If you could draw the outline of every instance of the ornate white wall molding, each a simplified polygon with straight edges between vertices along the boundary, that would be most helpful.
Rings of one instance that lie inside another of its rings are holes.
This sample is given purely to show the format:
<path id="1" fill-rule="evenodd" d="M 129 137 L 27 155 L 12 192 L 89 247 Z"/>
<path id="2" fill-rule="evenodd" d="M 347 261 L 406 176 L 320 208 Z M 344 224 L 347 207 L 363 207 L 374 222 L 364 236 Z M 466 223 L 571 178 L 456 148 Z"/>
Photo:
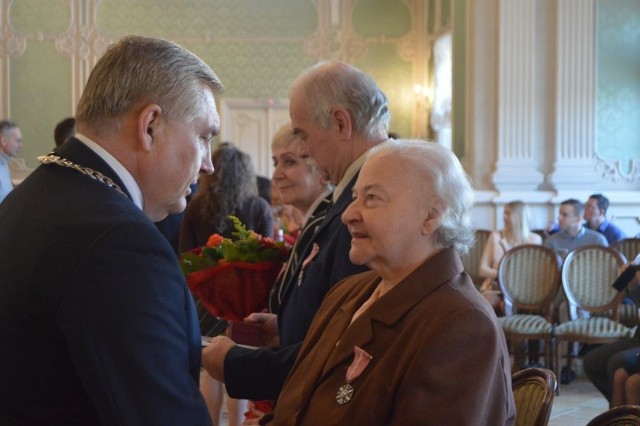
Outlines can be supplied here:
<path id="1" fill-rule="evenodd" d="M 15 32 L 10 21 L 10 11 L 14 0 L 0 0 L 0 84 L 2 95 L 2 101 L 0 104 L 0 117 L 7 117 L 10 112 L 10 57 L 21 56 L 26 51 L 26 41 L 25 37 Z"/>
<path id="2" fill-rule="evenodd" d="M 332 59 L 348 62 L 352 62 L 366 54 L 367 48 L 367 40 L 355 32 L 352 26 L 352 12 L 357 0 L 333 0 L 329 2 L 322 0 L 314 0 L 318 13 L 318 29 L 312 36 L 304 41 L 304 49 L 306 54 L 317 59 L 318 61 Z"/>
<path id="3" fill-rule="evenodd" d="M 632 160 L 630 172 L 622 172 L 621 161 L 617 160 L 610 160 L 604 159 L 597 154 L 595 155 L 595 168 L 605 180 L 610 180 L 616 182 L 620 180 L 627 182 L 633 182 L 636 180 L 640 180 L 640 159 Z"/>
<path id="4" fill-rule="evenodd" d="M 71 58 L 72 68 L 71 80 L 72 94 L 72 108 L 74 112 L 88 77 L 96 62 L 112 41 L 99 31 L 96 21 L 96 13 L 101 0 L 71 0 L 70 4 L 71 10 L 71 23 L 67 30 L 55 38 L 55 47 L 58 52 Z"/>
<path id="5" fill-rule="evenodd" d="M 543 175 L 537 168 L 533 154 L 534 138 L 535 96 L 536 87 L 534 46 L 536 42 L 536 0 L 500 0 L 499 5 L 499 47 L 498 92 L 499 101 L 497 139 L 498 158 L 492 180 L 497 189 L 504 190 L 519 188 L 529 191 L 536 188 L 543 182 Z"/>
<path id="6" fill-rule="evenodd" d="M 598 182 L 602 179 L 595 169 L 594 159 L 596 106 L 595 77 L 596 79 L 595 5 L 594 0 L 564 0 L 555 3 L 557 8 L 556 101 L 555 130 L 555 145 L 556 155 L 555 170 L 550 177 L 551 183 L 559 190 L 583 187 Z"/>

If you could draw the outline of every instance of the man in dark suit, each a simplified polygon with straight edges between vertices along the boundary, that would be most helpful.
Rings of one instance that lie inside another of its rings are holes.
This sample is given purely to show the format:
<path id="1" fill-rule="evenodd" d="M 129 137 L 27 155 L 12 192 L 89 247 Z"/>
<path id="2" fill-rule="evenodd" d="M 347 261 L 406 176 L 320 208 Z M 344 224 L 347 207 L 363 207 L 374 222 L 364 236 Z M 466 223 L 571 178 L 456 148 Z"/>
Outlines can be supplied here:
<path id="1" fill-rule="evenodd" d="M 202 60 L 176 44 L 164 40 L 132 36 L 110 47 L 92 71 L 76 112 L 76 135 L 50 155 L 40 157 L 41 164 L 0 206 L 0 408 L 0 424 L 35 424 L 212 425 L 198 386 L 201 353 L 199 329 L 194 305 L 171 246 L 152 223 L 184 209 L 190 185 L 195 182 L 199 173 L 212 173 L 210 138 L 220 130 L 214 97 L 223 87 L 214 72 Z"/>
<path id="2" fill-rule="evenodd" d="M 351 191 L 364 160 L 364 155 L 369 149 L 386 140 L 390 116 L 386 97 L 371 77 L 350 65 L 334 62 L 325 62 L 317 65 L 304 72 L 294 83 L 290 99 L 290 113 L 294 130 L 302 139 L 304 148 L 315 160 L 321 172 L 326 173 L 334 184 L 333 203 L 316 232 L 303 249 L 302 260 L 294 269 L 290 279 L 293 280 L 277 318 L 269 314 L 262 314 L 265 332 L 279 330 L 280 347 L 251 350 L 239 347 L 226 337 L 217 337 L 203 353 L 203 365 L 214 378 L 225 382 L 229 395 L 237 398 L 260 399 L 275 399 L 290 369 L 311 322 L 327 291 L 341 279 L 364 270 L 364 266 L 356 266 L 348 258 L 351 236 L 339 217 L 351 201 Z"/>

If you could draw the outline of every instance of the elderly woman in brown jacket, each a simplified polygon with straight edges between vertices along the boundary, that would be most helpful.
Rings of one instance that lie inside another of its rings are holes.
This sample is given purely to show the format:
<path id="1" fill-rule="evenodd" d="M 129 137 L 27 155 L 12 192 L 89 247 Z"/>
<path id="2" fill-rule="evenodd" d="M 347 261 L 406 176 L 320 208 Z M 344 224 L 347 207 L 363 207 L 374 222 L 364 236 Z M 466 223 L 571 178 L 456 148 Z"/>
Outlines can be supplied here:
<path id="1" fill-rule="evenodd" d="M 352 235 L 350 258 L 355 264 L 365 264 L 373 270 L 346 279 L 331 289 L 314 319 L 295 364 L 277 401 L 273 425 L 444 425 L 500 425 L 513 423 L 515 413 L 508 353 L 503 334 L 492 309 L 475 288 L 462 266 L 458 253 L 466 250 L 471 242 L 469 213 L 473 199 L 472 190 L 459 162 L 451 152 L 440 145 L 419 141 L 389 141 L 370 151 L 353 190 L 353 201 L 341 217 Z"/>

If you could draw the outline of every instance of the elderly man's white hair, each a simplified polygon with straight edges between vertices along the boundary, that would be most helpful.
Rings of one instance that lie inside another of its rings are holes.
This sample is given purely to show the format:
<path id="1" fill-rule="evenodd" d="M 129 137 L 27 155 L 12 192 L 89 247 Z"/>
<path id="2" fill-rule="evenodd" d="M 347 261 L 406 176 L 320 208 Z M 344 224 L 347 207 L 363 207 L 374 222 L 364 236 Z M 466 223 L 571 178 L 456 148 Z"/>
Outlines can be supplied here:
<path id="1" fill-rule="evenodd" d="M 468 177 L 456 156 L 448 149 L 439 144 L 418 140 L 395 140 L 391 139 L 369 150 L 367 159 L 374 157 L 388 155 L 399 156 L 415 169 L 420 175 L 412 178 L 423 179 L 426 184 L 427 192 L 423 194 L 416 194 L 417 197 L 425 197 L 431 204 L 435 201 L 442 206 L 441 219 L 441 225 L 434 237 L 436 243 L 456 250 L 461 254 L 466 253 L 473 242 L 470 214 L 474 199 L 474 193 Z"/>

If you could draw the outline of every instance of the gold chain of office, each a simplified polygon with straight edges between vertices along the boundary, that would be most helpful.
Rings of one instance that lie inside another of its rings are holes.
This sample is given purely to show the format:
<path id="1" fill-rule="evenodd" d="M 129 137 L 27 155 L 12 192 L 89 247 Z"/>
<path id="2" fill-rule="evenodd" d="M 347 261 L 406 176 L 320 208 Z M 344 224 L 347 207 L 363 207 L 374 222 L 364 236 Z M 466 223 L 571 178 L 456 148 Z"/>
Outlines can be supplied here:
<path id="1" fill-rule="evenodd" d="M 91 168 L 79 165 L 71 161 L 52 154 L 37 157 L 39 162 L 46 165 L 50 164 L 73 169 L 81 173 L 114 189 L 118 192 L 127 197 L 126 193 L 110 178 Z"/>

